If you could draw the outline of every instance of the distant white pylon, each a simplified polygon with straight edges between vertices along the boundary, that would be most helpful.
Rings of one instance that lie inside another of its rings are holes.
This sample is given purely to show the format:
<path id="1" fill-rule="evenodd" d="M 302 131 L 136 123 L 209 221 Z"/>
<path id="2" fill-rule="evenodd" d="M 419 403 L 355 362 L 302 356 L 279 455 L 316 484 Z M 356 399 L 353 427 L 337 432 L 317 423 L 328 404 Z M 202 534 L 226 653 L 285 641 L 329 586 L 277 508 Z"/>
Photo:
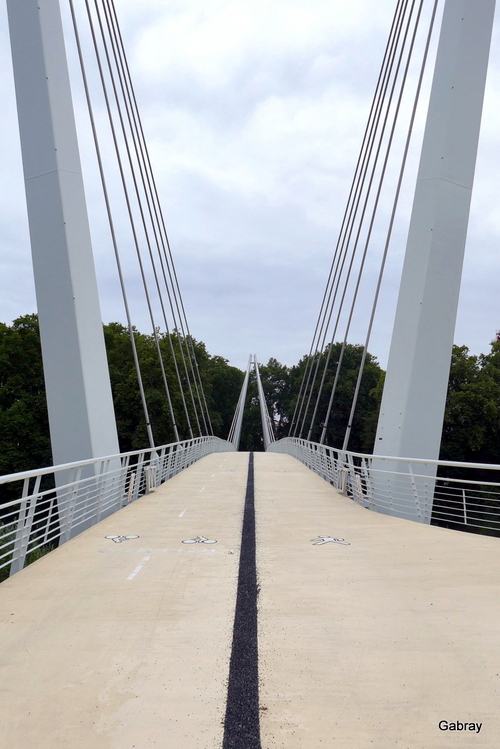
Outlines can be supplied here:
<path id="1" fill-rule="evenodd" d="M 252 355 L 250 355 L 242 387 L 229 433 L 228 439 L 234 446 L 238 451 L 241 434 L 243 416 L 249 380 L 250 371 L 252 364 Z"/>
<path id="2" fill-rule="evenodd" d="M 254 361 L 257 383 L 260 407 L 262 423 L 264 446 L 265 450 L 267 450 L 270 444 L 275 441 L 273 426 L 271 418 L 269 414 L 261 381 L 259 369 L 256 357 L 254 354 Z"/>

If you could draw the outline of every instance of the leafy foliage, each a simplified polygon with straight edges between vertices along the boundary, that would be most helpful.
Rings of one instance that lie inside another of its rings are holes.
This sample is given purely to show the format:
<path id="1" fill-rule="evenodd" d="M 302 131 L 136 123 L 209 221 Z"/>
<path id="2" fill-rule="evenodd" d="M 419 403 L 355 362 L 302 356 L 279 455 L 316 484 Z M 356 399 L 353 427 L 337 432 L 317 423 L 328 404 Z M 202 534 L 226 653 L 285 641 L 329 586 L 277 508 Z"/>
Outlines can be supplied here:
<path id="1" fill-rule="evenodd" d="M 312 421 L 311 440 L 318 441 L 322 430 L 321 425 L 326 416 L 333 384 L 335 379 L 342 344 L 336 343 L 329 347 L 307 367 L 308 357 L 302 358 L 297 365 L 289 368 L 271 357 L 267 365 L 258 365 L 269 412 L 274 424 L 276 440 L 288 436 L 305 372 L 307 381 L 310 372 L 311 396 L 307 398 L 303 408 L 299 407 L 293 427 L 296 436 L 308 437 Z M 381 397 L 381 384 L 384 373 L 373 356 L 368 353 L 353 423 L 349 449 L 362 452 L 372 452 Z M 363 350 L 362 345 L 346 344 L 326 434 L 326 444 L 338 447 L 342 445 L 349 417 Z M 244 417 L 244 428 L 242 438 L 242 449 L 262 449 L 262 434 L 256 388 L 249 390 L 250 404 Z M 313 422 L 316 405 L 317 411 Z M 321 386 L 324 371 L 324 382 Z"/>
<path id="2" fill-rule="evenodd" d="M 477 356 L 471 355 L 467 347 L 453 347 L 440 457 L 441 459 L 469 462 L 500 463 L 500 343 L 495 341 L 491 345 L 491 350 L 489 354 Z"/>
<path id="3" fill-rule="evenodd" d="M 51 465 L 51 452 L 38 323 L 37 315 L 26 315 L 14 321 L 10 327 L 0 322 L 0 475 Z"/>
<path id="4" fill-rule="evenodd" d="M 11 326 L 0 323 L 0 475 L 47 466 L 52 463 L 41 349 L 37 315 L 26 315 L 14 321 Z M 203 385 L 214 433 L 222 438 L 227 437 L 244 375 L 221 356 L 210 356 L 204 344 L 193 339 L 186 341 L 175 331 L 169 336 L 160 334 L 160 348 L 181 439 L 190 437 L 183 402 L 183 395 L 187 412 L 195 436 L 206 431 L 202 420 L 199 431 L 194 409 L 193 399 L 199 408 L 199 399 L 203 396 L 194 389 L 188 360 L 185 368 L 179 355 L 181 345 L 186 359 L 187 343 L 192 344 Z M 128 329 L 115 322 L 104 326 L 104 331 L 120 446 L 121 451 L 140 449 L 148 444 L 145 422 Z M 133 331 L 144 384 L 145 393 L 156 444 L 160 445 L 175 441 L 175 436 L 154 336 Z M 176 369 L 172 352 L 176 353 L 182 386 L 182 394 L 177 383 Z"/>
<path id="5" fill-rule="evenodd" d="M 0 474 L 22 471 L 52 464 L 37 315 L 26 315 L 15 320 L 11 326 L 0 323 Z M 441 452 L 442 459 L 476 462 L 500 463 L 500 343 L 495 341 L 489 354 L 472 356 L 466 347 L 453 347 Z M 180 350 L 185 354 L 192 344 L 203 385 L 214 433 L 221 438 L 227 438 L 244 375 L 221 356 L 210 356 L 204 343 L 194 339 L 186 340 L 175 330 L 171 335 L 159 334 L 159 344 L 181 440 L 189 437 L 186 409 L 195 435 L 199 433 L 193 404 L 200 396 L 187 377 Z M 147 444 L 147 434 L 128 330 L 119 322 L 104 325 L 104 330 L 121 451 L 144 448 Z M 308 357 L 303 357 L 296 366 L 289 367 L 272 358 L 259 369 L 277 440 L 288 435 Z M 175 437 L 154 337 L 134 331 L 148 406 L 156 444 L 174 442 Z M 373 356 L 368 353 L 349 446 L 353 451 L 372 452 L 385 374 Z M 308 408 L 300 414 L 298 433 L 308 436 L 312 415 L 317 402 L 317 413 L 311 433 L 311 440 L 318 440 L 326 412 L 342 346 L 335 342 L 313 362 L 312 372 L 317 371 Z M 362 346 L 348 344 L 345 348 L 325 443 L 337 447 L 342 446 L 362 352 Z M 250 379 L 240 450 L 263 450 L 261 419 L 255 379 L 254 375 Z M 176 353 L 182 389 L 177 385 L 176 366 L 172 352 Z M 320 393 L 320 384 L 326 362 L 324 386 Z M 205 425 L 201 421 L 200 430 L 205 433 Z"/>

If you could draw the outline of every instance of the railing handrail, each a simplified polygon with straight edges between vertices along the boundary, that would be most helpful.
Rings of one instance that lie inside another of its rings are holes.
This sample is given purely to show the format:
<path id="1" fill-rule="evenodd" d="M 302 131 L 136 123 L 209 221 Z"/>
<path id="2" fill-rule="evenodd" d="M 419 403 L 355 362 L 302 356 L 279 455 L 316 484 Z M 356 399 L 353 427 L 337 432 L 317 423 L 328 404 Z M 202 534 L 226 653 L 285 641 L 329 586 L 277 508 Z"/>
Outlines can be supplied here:
<path id="1" fill-rule="evenodd" d="M 315 446 L 315 448 L 322 448 L 328 450 L 332 450 L 337 453 L 358 457 L 367 460 L 380 460 L 396 462 L 404 462 L 443 466 L 473 468 L 487 470 L 495 470 L 500 471 L 500 464 L 475 463 L 455 461 L 437 460 L 422 458 L 412 458 L 400 456 L 389 456 L 348 451 L 296 437 L 286 437 L 273 444 L 289 440 Z"/>
<path id="2" fill-rule="evenodd" d="M 217 440 L 221 442 L 226 442 L 219 437 L 211 436 L 202 436 L 186 440 L 170 443 L 152 448 L 151 447 L 97 458 L 93 458 L 54 466 L 50 466 L 39 469 L 34 469 L 22 472 L 8 474 L 0 476 L 0 484 L 8 483 L 14 481 L 32 478 L 36 476 L 40 476 L 103 462 L 126 458 L 131 456 L 149 453 L 158 452 L 166 448 L 173 447 L 177 445 L 194 444 L 198 441 L 207 440 Z"/>
<path id="3" fill-rule="evenodd" d="M 350 497 L 364 507 L 378 512 L 422 523 L 438 525 L 457 530 L 500 536 L 500 482 L 490 480 L 497 479 L 500 465 L 373 455 L 342 450 L 299 438 L 288 437 L 269 445 L 268 450 L 274 452 L 287 453 L 300 461 L 343 494 Z M 474 475 L 474 470 L 489 471 L 489 475 Z M 461 469 L 458 476 L 448 476 L 452 469 Z M 437 477 L 437 466 L 443 469 Z"/>
<path id="4" fill-rule="evenodd" d="M 0 579 L 15 574 L 23 568 L 33 552 L 45 554 L 134 501 L 156 489 L 171 478 L 208 454 L 236 450 L 233 444 L 214 436 L 202 436 L 160 446 L 111 455 L 11 474 L 0 478 L 2 486 L 12 485 L 17 497 L 1 504 L 0 527 Z M 52 478 L 50 487 L 41 489 L 41 480 L 45 475 Z"/>

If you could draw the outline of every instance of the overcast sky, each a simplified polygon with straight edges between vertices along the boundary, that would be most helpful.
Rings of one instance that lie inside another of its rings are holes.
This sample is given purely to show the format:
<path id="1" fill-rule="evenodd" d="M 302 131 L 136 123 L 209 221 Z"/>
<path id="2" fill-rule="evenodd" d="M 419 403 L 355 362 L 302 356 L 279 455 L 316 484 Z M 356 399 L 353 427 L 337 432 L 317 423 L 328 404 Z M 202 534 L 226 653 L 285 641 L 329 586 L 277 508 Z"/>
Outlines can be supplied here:
<path id="1" fill-rule="evenodd" d="M 192 334 L 205 342 L 210 353 L 221 355 L 243 368 L 251 351 L 264 363 L 272 356 L 289 365 L 308 352 L 396 0 L 267 0 L 116 0 Z M 500 42 L 498 21 L 494 33 L 461 298 L 455 340 L 475 353 L 486 351 L 500 323 L 498 170 L 500 159 Z M 0 4 L 1 125 L 2 167 L 0 178 L 0 320 L 4 322 L 36 310 L 5 8 Z M 125 320 L 89 148 L 88 130 L 78 82 L 75 77 L 75 99 L 88 185 L 88 199 L 104 321 Z M 371 350 L 385 366 L 417 161 L 416 150 L 411 158 Z M 135 278 L 129 278 L 130 294 L 136 299 L 134 323 L 146 333 L 150 330 Z M 364 332 L 355 326 L 351 340 L 361 343 Z M 423 120 L 421 114 L 415 142 L 417 148 Z"/>

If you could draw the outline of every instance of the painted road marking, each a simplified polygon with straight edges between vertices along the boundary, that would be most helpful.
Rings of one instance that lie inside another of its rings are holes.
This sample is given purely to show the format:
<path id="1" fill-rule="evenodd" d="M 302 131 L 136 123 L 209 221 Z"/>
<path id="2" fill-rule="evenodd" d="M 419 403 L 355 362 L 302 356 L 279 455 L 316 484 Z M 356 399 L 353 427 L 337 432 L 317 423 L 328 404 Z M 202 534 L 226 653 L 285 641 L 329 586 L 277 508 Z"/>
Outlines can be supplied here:
<path id="1" fill-rule="evenodd" d="M 210 544 L 217 543 L 217 541 L 212 539 L 208 539 L 207 537 L 199 536 L 198 536 L 194 539 L 190 539 L 184 540 L 182 542 L 183 544 L 202 543 Z"/>
<path id="2" fill-rule="evenodd" d="M 205 486 L 201 488 L 203 489 L 200 490 L 200 493 L 203 492 L 204 488 L 205 490 Z"/>
<path id="3" fill-rule="evenodd" d="M 147 561 L 152 557 L 148 556 L 144 557 L 137 567 L 134 570 L 127 578 L 128 580 L 132 580 L 138 573 L 142 568 Z"/>
<path id="4" fill-rule="evenodd" d="M 187 510 L 187 507 L 186 509 L 182 511 L 180 515 L 177 517 L 181 518 L 183 517 Z"/>
<path id="5" fill-rule="evenodd" d="M 109 539 L 114 541 L 114 543 L 121 543 L 124 541 L 132 539 L 137 539 L 140 537 L 137 535 L 131 535 L 127 536 L 117 535 L 109 535 L 111 536 L 106 536 L 105 539 Z"/>
<path id="6" fill-rule="evenodd" d="M 336 543 L 344 545 L 350 545 L 350 543 L 345 541 L 343 538 L 339 538 L 328 536 L 319 536 L 315 539 L 312 539 L 313 545 L 322 545 L 328 543 Z"/>

